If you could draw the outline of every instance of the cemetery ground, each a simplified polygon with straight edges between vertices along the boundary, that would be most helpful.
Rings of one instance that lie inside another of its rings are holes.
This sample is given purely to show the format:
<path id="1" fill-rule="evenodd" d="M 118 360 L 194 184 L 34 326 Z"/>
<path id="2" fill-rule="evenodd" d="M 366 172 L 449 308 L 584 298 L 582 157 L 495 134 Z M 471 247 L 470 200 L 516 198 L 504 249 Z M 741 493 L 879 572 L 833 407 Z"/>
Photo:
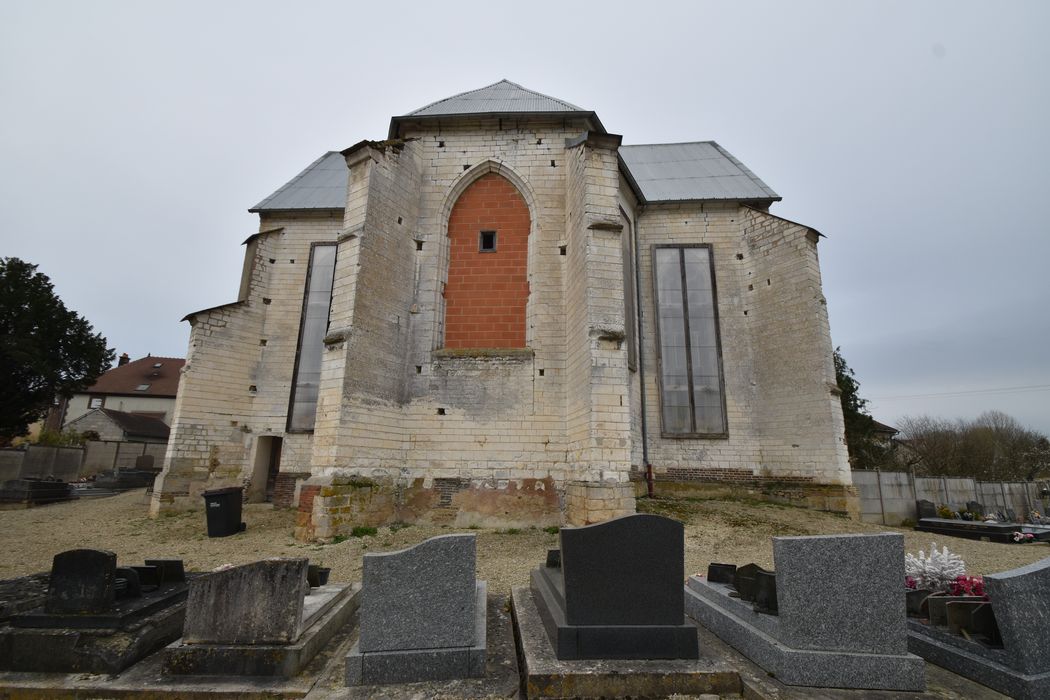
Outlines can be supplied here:
<path id="1" fill-rule="evenodd" d="M 73 548 L 111 549 L 121 561 L 135 562 L 150 558 L 182 558 L 188 571 L 209 571 L 223 564 L 241 564 L 269 557 L 308 557 L 312 562 L 331 568 L 331 581 L 360 581 L 362 554 L 406 548 L 436 535 L 463 532 L 477 533 L 477 578 L 487 580 L 491 592 L 509 591 L 512 587 L 528 585 L 530 570 L 544 561 L 547 549 L 558 547 L 557 531 L 534 528 L 465 528 L 431 525 L 377 527 L 375 534 L 345 537 L 328 544 L 303 543 L 293 539 L 294 510 L 274 510 L 270 504 L 246 504 L 242 515 L 247 531 L 229 537 L 207 538 L 203 508 L 150 520 L 145 494 L 142 488 L 106 498 L 81 500 L 25 510 L 0 511 L 0 529 L 3 545 L 0 549 L 0 580 L 49 570 L 54 554 Z M 685 524 L 685 574 L 704 572 L 711 561 L 742 565 L 754 562 L 766 568 L 773 568 L 771 537 L 889 531 L 904 533 L 906 552 L 929 551 L 931 541 L 958 554 L 966 561 L 968 573 L 984 575 L 1012 569 L 1050 556 L 1050 548 L 1043 544 L 1002 544 L 969 540 L 857 522 L 841 516 L 800 508 L 743 500 L 639 498 L 638 510 L 676 518 Z"/>
<path id="2" fill-rule="evenodd" d="M 87 499 L 26 510 L 0 511 L 4 547 L 0 551 L 0 580 L 49 570 L 54 554 L 77 547 L 113 550 L 122 563 L 157 558 L 182 559 L 188 571 L 210 571 L 222 565 L 247 563 L 270 557 L 304 557 L 331 569 L 332 582 L 361 582 L 362 554 L 403 549 L 438 535 L 467 531 L 477 535 L 477 578 L 488 582 L 489 648 L 486 678 L 384 687 L 383 695 L 390 698 L 443 697 L 517 697 L 519 688 L 507 600 L 511 588 L 528 585 L 530 571 L 545 560 L 547 550 L 558 546 L 557 528 L 461 528 L 450 525 L 408 525 L 379 528 L 325 544 L 300 542 L 293 539 L 294 510 L 274 510 L 269 504 L 245 505 L 243 516 L 247 530 L 231 537 L 208 539 L 203 509 L 150 520 L 144 491 L 140 489 L 105 498 Z M 1050 556 L 1045 544 L 1009 545 L 950 538 L 856 522 L 841 516 L 748 500 L 679 498 L 638 499 L 639 511 L 672 517 L 685 523 L 685 574 L 705 572 L 709 562 L 773 565 L 771 536 L 902 531 L 908 551 L 929 550 L 931 540 L 962 555 L 971 574 L 986 574 L 1010 569 Z M 180 697 L 187 687 L 195 687 L 194 697 L 240 696 L 325 698 L 344 700 L 369 697 L 374 687 L 345 688 L 343 658 L 356 637 L 348 624 L 300 677 L 283 682 L 245 679 L 186 686 L 158 679 L 159 655 L 151 656 L 116 679 L 86 674 L 31 680 L 24 673 L 9 697 L 98 697 L 135 696 L 147 688 Z M 828 690 L 784 687 L 703 628 L 699 629 L 701 649 L 739 673 L 745 697 L 787 700 L 884 700 L 900 696 L 892 691 Z M 925 699 L 963 697 L 985 700 L 1005 697 L 928 663 Z"/>

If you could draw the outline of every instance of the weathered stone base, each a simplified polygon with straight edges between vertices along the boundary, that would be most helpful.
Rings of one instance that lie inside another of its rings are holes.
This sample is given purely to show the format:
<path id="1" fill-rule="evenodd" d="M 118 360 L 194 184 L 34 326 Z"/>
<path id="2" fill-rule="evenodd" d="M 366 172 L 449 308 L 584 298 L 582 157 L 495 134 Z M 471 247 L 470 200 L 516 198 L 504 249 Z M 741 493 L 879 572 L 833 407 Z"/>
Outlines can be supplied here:
<path id="1" fill-rule="evenodd" d="M 525 696 L 529 699 L 592 697 L 664 697 L 675 694 L 690 695 L 738 695 L 743 691 L 739 674 L 726 662 L 702 653 L 698 660 L 675 659 L 671 660 L 583 660 L 561 661 L 556 656 L 529 588 L 519 587 L 512 591 L 512 610 L 518 647 L 520 671 L 524 679 Z"/>
<path id="2" fill-rule="evenodd" d="M 349 584 L 324 586 L 313 590 L 311 595 L 323 598 L 304 611 L 304 631 L 296 643 L 285 645 L 250 645 L 186 644 L 180 639 L 165 649 L 164 668 L 166 673 L 176 675 L 271 676 L 289 678 L 299 673 L 317 653 L 349 619 L 360 603 L 360 584 Z"/>
<path id="3" fill-rule="evenodd" d="M 636 512 L 634 485 L 630 481 L 616 482 L 573 481 L 565 484 L 565 520 L 567 524 L 577 526 L 600 522 Z"/>
<path id="4" fill-rule="evenodd" d="M 481 677 L 485 674 L 487 642 L 487 586 L 485 581 L 478 581 L 476 591 L 475 622 L 475 645 L 471 647 L 434 649 L 420 649 L 362 653 L 357 642 L 346 657 L 346 682 L 347 686 L 385 684 Z"/>
<path id="5" fill-rule="evenodd" d="M 797 686 L 912 691 L 922 691 L 925 687 L 925 672 L 923 660 L 912 654 L 893 655 L 805 650 L 788 647 L 777 638 L 778 621 L 775 617 L 755 612 L 750 604 L 729 596 L 730 586 L 712 583 L 694 576 L 689 579 L 685 591 L 685 605 L 687 614 L 760 666 L 781 683 Z"/>
<path id="6" fill-rule="evenodd" d="M 908 650 L 930 662 L 1020 700 L 1037 700 L 1050 697 L 1050 672 L 1038 674 L 1026 674 L 1007 665 L 1008 656 L 1003 649 L 989 649 L 978 643 L 950 633 L 946 630 L 928 626 L 915 619 L 908 619 Z"/>
<path id="7" fill-rule="evenodd" d="M 796 506 L 845 515 L 858 521 L 860 517 L 860 500 L 856 487 L 832 484 L 819 484 L 806 480 L 787 481 L 756 476 L 744 479 L 717 480 L 712 477 L 694 480 L 678 480 L 657 473 L 654 483 L 654 495 L 669 497 L 698 497 L 716 499 L 750 499 L 782 505 Z M 639 479 L 632 482 L 636 496 L 644 496 L 647 492 L 647 484 L 639 474 Z"/>
<path id="8" fill-rule="evenodd" d="M 397 523 L 422 523 L 445 524 L 460 528 L 472 526 L 497 527 L 545 527 L 562 523 L 560 496 L 553 479 L 481 480 L 433 478 L 428 482 L 421 477 L 410 480 L 384 479 L 353 476 L 314 477 L 302 483 L 295 532 L 296 538 L 303 541 L 322 540 L 349 534 L 354 526 L 379 526 Z"/>
<path id="9" fill-rule="evenodd" d="M 178 638 L 182 631 L 185 612 L 185 601 L 177 601 L 167 607 L 138 618 L 121 627 L 106 629 L 23 628 L 9 627 L 0 628 L 0 670 L 11 670 L 37 672 L 73 672 L 103 674 L 116 674 Z"/>

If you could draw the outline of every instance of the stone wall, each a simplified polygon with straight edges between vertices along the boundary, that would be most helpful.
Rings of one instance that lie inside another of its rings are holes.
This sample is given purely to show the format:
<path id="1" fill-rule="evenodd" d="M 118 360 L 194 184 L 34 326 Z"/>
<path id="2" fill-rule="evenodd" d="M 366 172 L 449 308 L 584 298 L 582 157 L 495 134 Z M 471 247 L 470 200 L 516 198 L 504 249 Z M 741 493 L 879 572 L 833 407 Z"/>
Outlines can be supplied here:
<path id="1" fill-rule="evenodd" d="M 340 219 L 332 213 L 263 215 L 260 230 L 247 250 L 251 258 L 245 266 L 247 295 L 239 301 L 189 315 L 191 330 L 187 362 L 184 366 L 163 471 L 155 483 L 151 514 L 197 507 L 203 490 L 241 484 L 250 479 L 257 437 L 272 435 L 284 436 L 281 467 L 291 471 L 310 469 L 312 437 L 309 433 L 285 434 L 292 375 L 298 341 L 303 294 L 312 243 L 335 241 L 340 229 Z"/>
<path id="2" fill-rule="evenodd" d="M 806 228 L 736 203 L 650 204 L 639 217 L 640 286 L 644 308 L 645 370 L 650 459 L 658 479 L 735 482 L 753 478 L 849 485 L 841 412 L 835 387 L 831 345 L 816 253 L 816 234 Z M 714 262 L 728 429 L 726 438 L 678 438 L 662 435 L 656 325 L 653 292 L 652 246 L 659 244 L 699 244 L 709 244 Z"/>

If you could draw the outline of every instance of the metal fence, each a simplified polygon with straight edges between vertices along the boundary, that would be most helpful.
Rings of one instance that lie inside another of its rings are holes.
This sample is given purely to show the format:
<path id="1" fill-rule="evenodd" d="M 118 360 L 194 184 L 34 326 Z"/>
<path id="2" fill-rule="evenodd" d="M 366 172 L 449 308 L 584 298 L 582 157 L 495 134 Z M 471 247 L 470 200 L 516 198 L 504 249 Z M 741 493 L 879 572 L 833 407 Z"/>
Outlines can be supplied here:
<path id="1" fill-rule="evenodd" d="M 1050 502 L 1041 495 L 1047 486 L 1045 482 L 982 482 L 971 478 L 953 477 L 916 477 L 906 472 L 852 471 L 853 483 L 859 491 L 862 521 L 898 525 L 905 520 L 917 520 L 916 500 L 928 500 L 940 506 L 945 505 L 956 511 L 964 510 L 968 501 L 977 501 L 987 510 L 1004 511 L 1009 508 L 1020 518 L 1036 511 L 1045 516 Z"/>

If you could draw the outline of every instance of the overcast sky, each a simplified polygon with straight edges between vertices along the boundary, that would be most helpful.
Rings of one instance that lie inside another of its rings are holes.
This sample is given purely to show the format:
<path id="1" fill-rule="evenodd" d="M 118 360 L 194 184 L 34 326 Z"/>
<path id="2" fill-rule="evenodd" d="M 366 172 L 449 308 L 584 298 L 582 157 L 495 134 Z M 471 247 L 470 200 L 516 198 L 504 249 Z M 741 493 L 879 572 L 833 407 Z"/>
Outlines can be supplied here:
<path id="1" fill-rule="evenodd" d="M 0 8 L 0 254 L 38 263 L 67 305 L 85 316 L 119 353 L 185 356 L 188 334 L 185 313 L 236 299 L 243 250 L 239 244 L 259 226 L 247 210 L 324 152 L 385 136 L 390 116 L 505 78 L 595 111 L 627 144 L 717 140 L 784 197 L 771 211 L 824 232 L 820 253 L 833 339 L 857 374 L 875 416 L 888 424 L 914 414 L 972 418 L 985 409 L 1005 410 L 1030 427 L 1050 434 L 1050 222 L 1046 202 L 1050 163 L 1050 2 L 975 2 L 491 3 L 207 2 L 62 2 L 4 0 Z"/>

